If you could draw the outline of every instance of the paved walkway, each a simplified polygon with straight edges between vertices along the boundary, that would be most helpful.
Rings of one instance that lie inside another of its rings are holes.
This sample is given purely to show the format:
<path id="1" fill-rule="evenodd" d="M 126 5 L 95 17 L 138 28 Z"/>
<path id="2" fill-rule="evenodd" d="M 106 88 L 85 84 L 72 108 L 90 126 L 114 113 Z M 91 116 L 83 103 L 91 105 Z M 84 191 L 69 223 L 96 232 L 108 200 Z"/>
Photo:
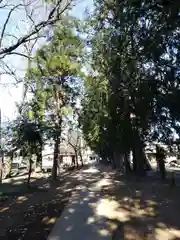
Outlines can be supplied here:
<path id="1" fill-rule="evenodd" d="M 102 199 L 100 195 L 100 190 L 102 186 L 106 186 L 110 184 L 110 180 L 107 176 L 107 172 L 105 172 L 101 169 L 96 166 L 92 166 L 87 169 L 82 171 L 80 177 L 84 176 L 84 183 L 82 187 L 79 187 L 73 197 L 71 202 L 65 209 L 56 223 L 51 233 L 48 238 L 48 240 L 102 240 L 108 240 L 112 239 L 110 231 L 108 231 L 107 218 L 103 213 L 104 211 L 108 211 L 108 206 L 102 205 Z"/>

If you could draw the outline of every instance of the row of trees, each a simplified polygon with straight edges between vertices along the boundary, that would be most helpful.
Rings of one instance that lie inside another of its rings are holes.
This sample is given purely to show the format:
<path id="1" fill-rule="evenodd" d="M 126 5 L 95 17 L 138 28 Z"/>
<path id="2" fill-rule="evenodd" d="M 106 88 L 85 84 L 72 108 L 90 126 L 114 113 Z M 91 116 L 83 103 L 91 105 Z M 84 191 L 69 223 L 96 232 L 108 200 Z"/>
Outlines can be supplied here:
<path id="1" fill-rule="evenodd" d="M 61 15 L 61 21 L 52 26 L 52 32 L 51 36 L 35 53 L 29 60 L 28 66 L 24 81 L 24 90 L 22 103 L 18 105 L 19 113 L 17 118 L 8 128 L 10 144 L 13 148 L 13 151 L 20 149 L 23 156 L 29 158 L 29 176 L 28 184 L 29 184 L 32 167 L 32 157 L 34 153 L 37 157 L 37 163 L 42 163 L 42 151 L 45 144 L 50 140 L 53 142 L 54 156 L 52 174 L 53 179 L 56 179 L 57 175 L 58 161 L 60 158 L 60 144 L 64 137 L 62 134 L 65 129 L 67 132 L 65 140 L 74 150 L 75 154 L 75 163 L 78 165 L 77 159 L 79 154 L 82 165 L 83 165 L 83 161 L 81 151 L 81 135 L 78 129 L 78 123 L 77 119 L 78 111 L 78 99 L 80 95 L 82 87 L 82 80 L 83 74 L 81 70 L 82 66 L 84 49 L 84 43 L 78 33 L 79 21 L 75 19 L 66 13 Z M 72 132 L 76 132 L 76 136 L 73 135 Z"/>
<path id="2" fill-rule="evenodd" d="M 178 102 L 180 95 L 179 89 L 180 57 L 178 49 L 180 36 L 179 28 L 180 20 L 179 22 L 180 3 L 169 1 L 114 1 L 100 0 L 95 2 L 95 8 L 94 13 L 90 15 L 87 29 L 88 41 L 89 46 L 92 50 L 90 54 L 90 65 L 93 73 L 89 77 L 86 82 L 86 90 L 84 98 L 82 102 L 83 108 L 81 118 L 83 130 L 86 140 L 93 149 L 98 152 L 103 159 L 111 161 L 114 167 L 125 168 L 127 172 L 132 171 L 141 176 L 145 175 L 145 171 L 147 163 L 144 150 L 147 143 L 151 143 L 154 141 L 167 144 L 169 146 L 173 144 L 175 134 L 179 137 L 179 126 L 180 110 Z M 133 154 L 133 167 L 131 167 L 129 157 L 131 151 Z"/>
<path id="3" fill-rule="evenodd" d="M 57 174 L 57 163 L 59 156 L 59 148 L 62 137 L 62 132 L 69 118 L 74 118 L 70 125 L 82 130 L 84 138 L 90 147 L 105 161 L 110 161 L 114 167 L 125 168 L 127 172 L 134 172 L 138 175 L 143 176 L 147 167 L 147 160 L 145 156 L 145 145 L 154 141 L 166 143 L 169 147 L 173 142 L 175 132 L 179 139 L 180 127 L 180 109 L 178 103 L 180 97 L 179 86 L 179 53 L 178 49 L 180 36 L 179 25 L 179 14 L 180 4 L 166 0 L 158 1 L 117 1 L 97 0 L 93 13 L 88 16 L 86 21 L 82 22 L 69 16 L 67 12 L 51 23 L 51 33 L 44 45 L 39 48 L 33 55 L 28 58 L 28 67 L 24 82 L 24 93 L 23 102 L 19 107 L 19 115 L 15 125 L 16 140 L 15 144 L 26 150 L 31 163 L 32 153 L 36 153 L 39 162 L 42 158 L 42 148 L 47 139 L 53 139 L 54 145 L 53 179 Z M 133 163 L 131 166 L 130 157 L 131 151 L 133 156 Z M 81 107 L 77 104 L 81 98 Z"/>

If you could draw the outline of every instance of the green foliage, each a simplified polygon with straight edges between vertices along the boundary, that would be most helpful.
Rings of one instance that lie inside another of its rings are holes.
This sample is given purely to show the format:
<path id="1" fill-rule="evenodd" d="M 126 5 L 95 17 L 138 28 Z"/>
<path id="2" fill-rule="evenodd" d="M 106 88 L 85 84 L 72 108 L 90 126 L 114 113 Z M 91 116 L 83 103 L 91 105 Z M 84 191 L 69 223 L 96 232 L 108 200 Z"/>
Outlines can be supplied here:
<path id="1" fill-rule="evenodd" d="M 95 4 L 95 10 L 87 24 L 89 30 L 88 41 L 91 51 L 89 61 L 92 70 L 96 73 L 97 77 L 95 81 L 103 76 L 107 83 L 106 92 L 108 101 L 104 104 L 106 115 L 103 111 L 97 92 L 101 92 L 103 88 L 97 89 L 93 80 L 85 87 L 85 103 L 89 99 L 87 104 L 83 106 L 83 112 L 85 116 L 83 122 L 84 133 L 90 145 L 95 149 L 99 149 L 100 145 L 99 139 L 105 139 L 106 144 L 106 148 L 110 148 L 114 152 L 122 153 L 139 148 L 137 159 L 141 158 L 145 141 L 159 140 L 167 143 L 173 136 L 173 131 L 179 132 L 179 107 L 175 99 L 178 99 L 179 90 L 179 55 L 178 51 L 179 37 L 178 23 L 179 21 L 179 4 L 167 1 L 167 5 L 164 1 L 157 3 L 154 1 L 121 1 L 121 5 L 115 1 L 98 0 Z M 102 118 L 100 114 L 107 116 Z M 88 93 L 91 88 L 91 94 Z"/>
<path id="2" fill-rule="evenodd" d="M 63 16 L 60 24 L 54 27 L 51 39 L 38 49 L 26 75 L 25 90 L 33 95 L 31 101 L 23 105 L 21 112 L 24 118 L 28 119 L 28 124 L 34 124 L 37 128 L 42 140 L 52 138 L 56 141 L 56 150 L 60 141 L 63 124 L 67 116 L 78 113 L 80 125 L 84 134 L 84 138 L 91 148 L 104 158 L 113 159 L 115 155 L 121 155 L 126 159 L 133 150 L 134 160 L 137 164 L 136 169 L 144 168 L 144 147 L 146 143 L 156 140 L 170 145 L 174 139 L 174 133 L 180 134 L 180 115 L 179 100 L 180 96 L 179 85 L 179 66 L 180 66 L 178 49 L 180 36 L 179 29 L 179 3 L 167 1 L 124 1 L 120 4 L 116 1 L 98 0 L 95 4 L 95 9 L 92 15 L 83 23 L 67 15 Z M 76 109 L 77 99 L 83 88 L 83 94 L 80 111 Z M 26 137 L 26 128 L 22 128 L 23 136 Z M 81 70 L 84 66 L 86 74 Z M 35 134 L 32 129 L 33 138 Z"/>
<path id="3" fill-rule="evenodd" d="M 76 104 L 77 99 L 79 95 L 82 82 L 82 75 L 81 71 L 82 65 L 82 59 L 84 51 L 84 45 L 83 41 L 77 33 L 76 30 L 79 22 L 67 15 L 61 19 L 61 23 L 52 29 L 53 33 L 51 40 L 45 43 L 42 47 L 37 50 L 32 63 L 31 63 L 26 75 L 26 89 L 33 97 L 29 104 L 27 113 L 30 120 L 39 128 L 39 132 L 43 141 L 42 141 L 38 152 L 42 152 L 42 143 L 50 139 L 54 141 L 54 157 L 53 174 L 56 179 L 57 167 L 57 161 L 62 130 L 64 126 L 63 122 L 66 116 L 71 115 Z"/>
<path id="4" fill-rule="evenodd" d="M 33 64 L 30 65 L 34 67 L 27 70 L 27 83 L 30 87 L 30 92 L 32 92 L 34 96 L 32 104 L 35 118 L 39 121 L 44 121 L 46 126 L 51 126 L 51 131 L 49 127 L 46 132 L 59 131 L 58 127 L 60 118 L 72 112 L 71 108 L 75 102 L 77 97 L 79 94 L 79 88 L 75 86 L 75 83 L 78 87 L 81 74 L 81 59 L 83 54 L 84 48 L 83 42 L 77 34 L 75 34 L 77 25 L 78 24 L 76 20 L 66 15 L 62 20 L 60 24 L 53 29 L 53 35 L 50 41 L 48 42 L 37 51 Z"/>
<path id="5" fill-rule="evenodd" d="M 108 100 L 108 95 L 107 82 L 105 79 L 98 77 L 93 77 L 89 76 L 86 80 L 85 85 L 86 91 L 83 99 L 82 100 L 82 111 L 81 111 L 79 119 L 85 138 L 86 141 L 92 149 L 99 153 L 99 154 L 103 152 L 107 152 L 108 148 L 107 142 L 108 140 L 107 132 L 108 116 L 107 108 Z"/>

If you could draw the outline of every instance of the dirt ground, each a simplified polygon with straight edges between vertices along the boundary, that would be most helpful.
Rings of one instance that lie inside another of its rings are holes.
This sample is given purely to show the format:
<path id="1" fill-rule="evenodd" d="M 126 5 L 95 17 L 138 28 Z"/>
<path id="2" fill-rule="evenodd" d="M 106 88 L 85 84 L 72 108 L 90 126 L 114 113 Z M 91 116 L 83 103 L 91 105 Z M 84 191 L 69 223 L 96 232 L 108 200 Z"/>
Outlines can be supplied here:
<path id="1" fill-rule="evenodd" d="M 102 188 L 101 192 L 102 196 L 102 203 L 99 207 L 103 206 L 101 212 L 107 219 L 108 228 L 112 234 L 112 240 L 180 240 L 180 216 L 179 212 L 180 206 L 180 183 L 177 182 L 177 186 L 172 187 L 169 182 L 162 183 L 160 180 L 149 177 L 142 179 L 137 179 L 133 177 L 127 177 L 117 174 L 109 169 L 108 174 L 112 184 Z M 0 240 L 20 240 L 24 239 L 29 240 L 46 240 L 56 220 L 59 216 L 71 197 L 72 193 L 76 191 L 76 187 L 84 186 L 85 182 L 90 185 L 94 182 L 98 182 L 103 176 L 98 172 L 96 179 L 92 179 L 91 173 L 83 172 L 77 170 L 71 172 L 65 173 L 61 175 L 55 184 L 48 179 L 39 179 L 34 182 L 39 188 L 32 188 L 32 191 L 17 195 L 10 196 L 6 199 L 0 201 Z"/>
<path id="2" fill-rule="evenodd" d="M 76 171 L 65 173 L 59 177 L 55 184 L 48 178 L 44 178 L 34 180 L 31 189 L 24 192 L 21 191 L 5 197 L 1 197 L 0 204 L 0 240 L 19 240 L 23 239 L 30 240 L 45 240 L 49 234 L 56 220 L 61 214 L 65 206 L 68 202 L 73 192 L 77 186 L 81 184 L 81 181 L 78 181 L 75 176 L 80 170 L 76 170 Z"/>
<path id="3" fill-rule="evenodd" d="M 113 240 L 180 240 L 180 216 L 179 212 L 180 206 L 180 186 L 172 187 L 169 182 L 163 183 L 160 180 L 148 178 L 144 179 L 126 178 L 123 176 L 116 176 L 116 180 L 113 181 L 113 185 L 103 189 L 104 199 L 110 202 L 114 209 L 108 217 L 109 224 L 111 227 L 113 235 Z"/>

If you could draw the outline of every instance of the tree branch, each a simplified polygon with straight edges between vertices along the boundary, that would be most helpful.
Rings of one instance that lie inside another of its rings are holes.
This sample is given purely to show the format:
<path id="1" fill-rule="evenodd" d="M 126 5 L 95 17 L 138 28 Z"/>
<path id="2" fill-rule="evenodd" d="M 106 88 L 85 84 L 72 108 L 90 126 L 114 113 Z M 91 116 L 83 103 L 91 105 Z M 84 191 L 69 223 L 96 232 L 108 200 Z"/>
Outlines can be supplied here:
<path id="1" fill-rule="evenodd" d="M 30 59 L 28 58 L 32 58 L 31 59 L 33 58 L 25 54 L 13 51 L 14 52 L 7 53 L 0 57 L 0 59 L 3 59 L 5 56 L 10 55 L 16 55 Z"/>
<path id="2" fill-rule="evenodd" d="M 16 83 L 19 83 L 20 82 L 17 76 L 16 75 L 15 71 L 12 70 L 11 67 L 9 67 L 7 63 L 5 63 L 2 59 L 1 62 L 2 63 L 1 66 L 2 64 L 1 69 L 3 65 L 4 70 L 4 74 L 6 74 L 12 76 L 13 76 L 16 81 Z M 7 69 L 4 68 L 5 66 L 6 68 Z M 3 72 L 2 73 L 3 75 Z"/>
<path id="3" fill-rule="evenodd" d="M 60 12 L 58 11 L 63 0 L 59 0 L 57 3 L 48 15 L 47 20 L 43 21 L 42 21 L 34 26 L 32 31 L 28 33 L 22 37 L 17 40 L 17 42 L 8 47 L 2 48 L 0 50 L 0 55 L 2 60 L 3 56 L 1 55 L 7 55 L 9 54 L 23 44 L 26 43 L 37 34 L 44 28 L 47 26 L 53 25 L 55 23 L 59 20 L 60 20 L 60 15 L 70 6 L 71 2 L 71 0 L 66 3 L 66 4 Z M 10 12 L 3 27 L 3 32 L 2 30 L 0 42 L 2 43 L 2 41 L 6 27 L 13 10 L 17 8 L 17 6 L 15 6 Z"/>
<path id="4" fill-rule="evenodd" d="M 11 15 L 15 9 L 16 9 L 21 6 L 23 5 L 19 4 L 15 6 L 9 11 L 9 12 L 7 17 L 3 25 L 3 26 L 0 38 L 0 47 L 1 47 L 4 35 L 6 28 L 10 19 Z"/>

